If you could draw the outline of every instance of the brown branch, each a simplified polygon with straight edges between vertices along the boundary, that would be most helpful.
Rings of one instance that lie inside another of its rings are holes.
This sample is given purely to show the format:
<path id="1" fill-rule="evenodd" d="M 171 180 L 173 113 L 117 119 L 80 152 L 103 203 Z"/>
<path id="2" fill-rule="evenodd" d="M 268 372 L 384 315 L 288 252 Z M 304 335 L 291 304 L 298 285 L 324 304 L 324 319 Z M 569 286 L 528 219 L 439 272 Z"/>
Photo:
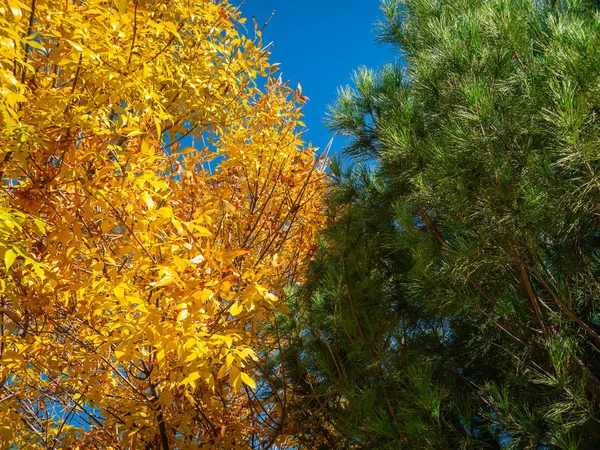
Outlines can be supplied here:
<path id="1" fill-rule="evenodd" d="M 572 311 L 567 306 L 558 296 L 546 280 L 540 273 L 536 267 L 532 265 L 532 269 L 536 276 L 544 286 L 549 293 L 557 304 L 570 318 L 576 322 L 592 337 L 600 344 L 600 336 L 587 324 L 581 319 Z"/>
<path id="2" fill-rule="evenodd" d="M 416 205 L 419 215 L 424 221 L 428 230 L 429 230 L 445 249 L 447 249 L 448 245 L 438 229 L 433 222 L 423 207 L 419 205 Z"/>
<path id="3" fill-rule="evenodd" d="M 28 27 L 27 36 L 30 36 L 33 29 L 33 24 L 35 16 L 37 0 L 32 0 L 30 17 L 29 18 L 29 22 Z M 24 64 L 22 69 L 23 71 L 21 77 L 21 83 L 24 84 L 26 79 L 26 69 L 25 65 L 27 62 L 30 48 L 30 44 L 26 44 L 24 51 Z"/>
<path id="4" fill-rule="evenodd" d="M 167 433 L 161 406 L 159 401 L 154 382 L 149 383 L 152 395 L 153 396 L 152 401 L 155 407 L 155 411 L 157 412 L 157 416 L 156 416 L 158 424 L 161 442 L 162 450 L 170 450 Z"/>
<path id="5" fill-rule="evenodd" d="M 545 335 L 547 336 L 549 331 L 545 321 L 544 317 L 532 286 L 530 278 L 524 262 L 523 261 L 520 265 L 521 280 L 524 291 L 532 309 L 537 319 L 540 324 Z"/>
<path id="6" fill-rule="evenodd" d="M 133 53 L 133 51 L 135 44 L 137 32 L 137 13 L 139 0 L 136 0 L 135 3 L 134 9 L 133 28 L 133 34 L 129 54 L 127 65 L 128 66 L 130 65 Z"/>

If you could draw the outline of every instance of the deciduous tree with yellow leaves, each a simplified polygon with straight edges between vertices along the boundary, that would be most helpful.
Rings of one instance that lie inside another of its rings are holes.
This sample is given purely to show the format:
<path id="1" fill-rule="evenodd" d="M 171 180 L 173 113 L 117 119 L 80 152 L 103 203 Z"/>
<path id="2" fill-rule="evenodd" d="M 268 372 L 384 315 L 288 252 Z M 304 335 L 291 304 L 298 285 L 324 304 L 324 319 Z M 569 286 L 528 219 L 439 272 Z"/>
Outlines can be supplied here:
<path id="1" fill-rule="evenodd" d="M 0 5 L 0 426 L 1 448 L 195 449 L 200 448 L 261 448 L 274 442 L 281 413 L 275 402 L 262 402 L 255 381 L 259 326 L 280 308 L 277 295 L 288 284 L 298 281 L 301 268 L 312 252 L 315 232 L 321 223 L 321 194 L 325 180 L 314 151 L 301 140 L 301 92 L 271 77 L 273 70 L 256 24 L 250 37 L 238 10 L 226 1 L 208 0 L 29 0 L 4 0 Z"/>

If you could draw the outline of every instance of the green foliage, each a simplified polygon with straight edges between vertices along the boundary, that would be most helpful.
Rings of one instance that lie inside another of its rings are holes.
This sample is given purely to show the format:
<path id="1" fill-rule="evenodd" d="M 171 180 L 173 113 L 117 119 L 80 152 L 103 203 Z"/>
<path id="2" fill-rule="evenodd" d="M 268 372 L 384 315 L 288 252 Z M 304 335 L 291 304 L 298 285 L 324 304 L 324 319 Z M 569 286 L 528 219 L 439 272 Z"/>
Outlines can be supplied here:
<path id="1" fill-rule="evenodd" d="M 353 86 L 342 89 L 329 117 L 330 128 L 345 137 L 352 164 L 344 171 L 338 161 L 332 168 L 334 182 L 329 198 L 330 220 L 307 283 L 288 300 L 295 319 L 280 319 L 280 330 L 287 338 L 282 351 L 288 372 L 290 426 L 306 448 L 444 448 L 593 449 L 600 440 L 600 329 L 598 292 L 600 288 L 600 112 L 600 15 L 596 1 L 464 0 L 386 0 L 382 6 L 385 17 L 379 28 L 381 41 L 399 48 L 406 65 L 390 65 L 377 72 L 362 68 L 354 75 Z"/>

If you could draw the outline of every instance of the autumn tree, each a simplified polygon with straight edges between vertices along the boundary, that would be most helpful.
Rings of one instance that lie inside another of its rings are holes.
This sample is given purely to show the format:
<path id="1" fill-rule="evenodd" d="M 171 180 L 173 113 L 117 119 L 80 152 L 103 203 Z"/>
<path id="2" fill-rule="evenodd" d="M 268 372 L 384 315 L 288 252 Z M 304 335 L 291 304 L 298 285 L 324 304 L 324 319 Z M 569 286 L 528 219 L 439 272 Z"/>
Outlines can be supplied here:
<path id="1" fill-rule="evenodd" d="M 300 105 L 307 99 L 275 78 L 257 26 L 249 33 L 239 11 L 226 1 L 95 0 L 67 2 L 48 0 L 9 0 L 0 6 L 0 262 L 0 437 L 3 448 L 193 449 L 202 448 L 256 448 L 271 445 L 280 418 L 274 401 L 261 401 L 255 381 L 259 326 L 281 307 L 278 297 L 284 287 L 300 280 L 300 271 L 313 250 L 313 236 L 321 221 L 320 197 L 324 178 L 314 150 L 303 143 Z"/>
<path id="2" fill-rule="evenodd" d="M 306 284 L 288 300 L 294 315 L 278 320 L 278 331 L 285 339 L 280 358 L 285 362 L 287 383 L 272 384 L 295 400 L 288 406 L 289 432 L 305 448 L 422 449 L 596 449 L 600 440 L 600 258 L 600 146 L 600 15 L 598 1 L 574 0 L 542 1 L 518 0 L 384 0 L 380 39 L 403 54 L 400 63 L 377 70 L 361 69 L 355 74 L 352 87 L 342 89 L 328 119 L 331 128 L 346 138 L 347 170 L 334 166 L 334 186 L 328 196 L 329 222 Z"/>

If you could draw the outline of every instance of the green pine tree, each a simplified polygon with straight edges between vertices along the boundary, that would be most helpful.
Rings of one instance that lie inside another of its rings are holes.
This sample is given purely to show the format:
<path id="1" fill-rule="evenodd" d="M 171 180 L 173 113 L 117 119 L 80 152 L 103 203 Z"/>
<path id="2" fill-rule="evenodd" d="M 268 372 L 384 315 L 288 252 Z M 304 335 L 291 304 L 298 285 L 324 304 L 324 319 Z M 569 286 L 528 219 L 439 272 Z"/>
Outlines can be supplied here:
<path id="1" fill-rule="evenodd" d="M 379 39 L 400 49 L 404 64 L 385 67 L 377 72 L 362 68 L 354 77 L 354 86 L 342 90 L 329 118 L 331 129 L 346 137 L 350 169 L 332 168 L 334 181 L 329 201 L 330 220 L 307 284 L 288 298 L 293 318 L 280 317 L 277 330 L 284 344 L 272 367 L 280 376 L 272 388 L 279 392 L 285 385 L 287 430 L 306 448 L 419 449 L 513 448 L 518 449 L 596 449 L 600 438 L 600 245 L 600 2 L 588 0 L 385 0 Z"/>

